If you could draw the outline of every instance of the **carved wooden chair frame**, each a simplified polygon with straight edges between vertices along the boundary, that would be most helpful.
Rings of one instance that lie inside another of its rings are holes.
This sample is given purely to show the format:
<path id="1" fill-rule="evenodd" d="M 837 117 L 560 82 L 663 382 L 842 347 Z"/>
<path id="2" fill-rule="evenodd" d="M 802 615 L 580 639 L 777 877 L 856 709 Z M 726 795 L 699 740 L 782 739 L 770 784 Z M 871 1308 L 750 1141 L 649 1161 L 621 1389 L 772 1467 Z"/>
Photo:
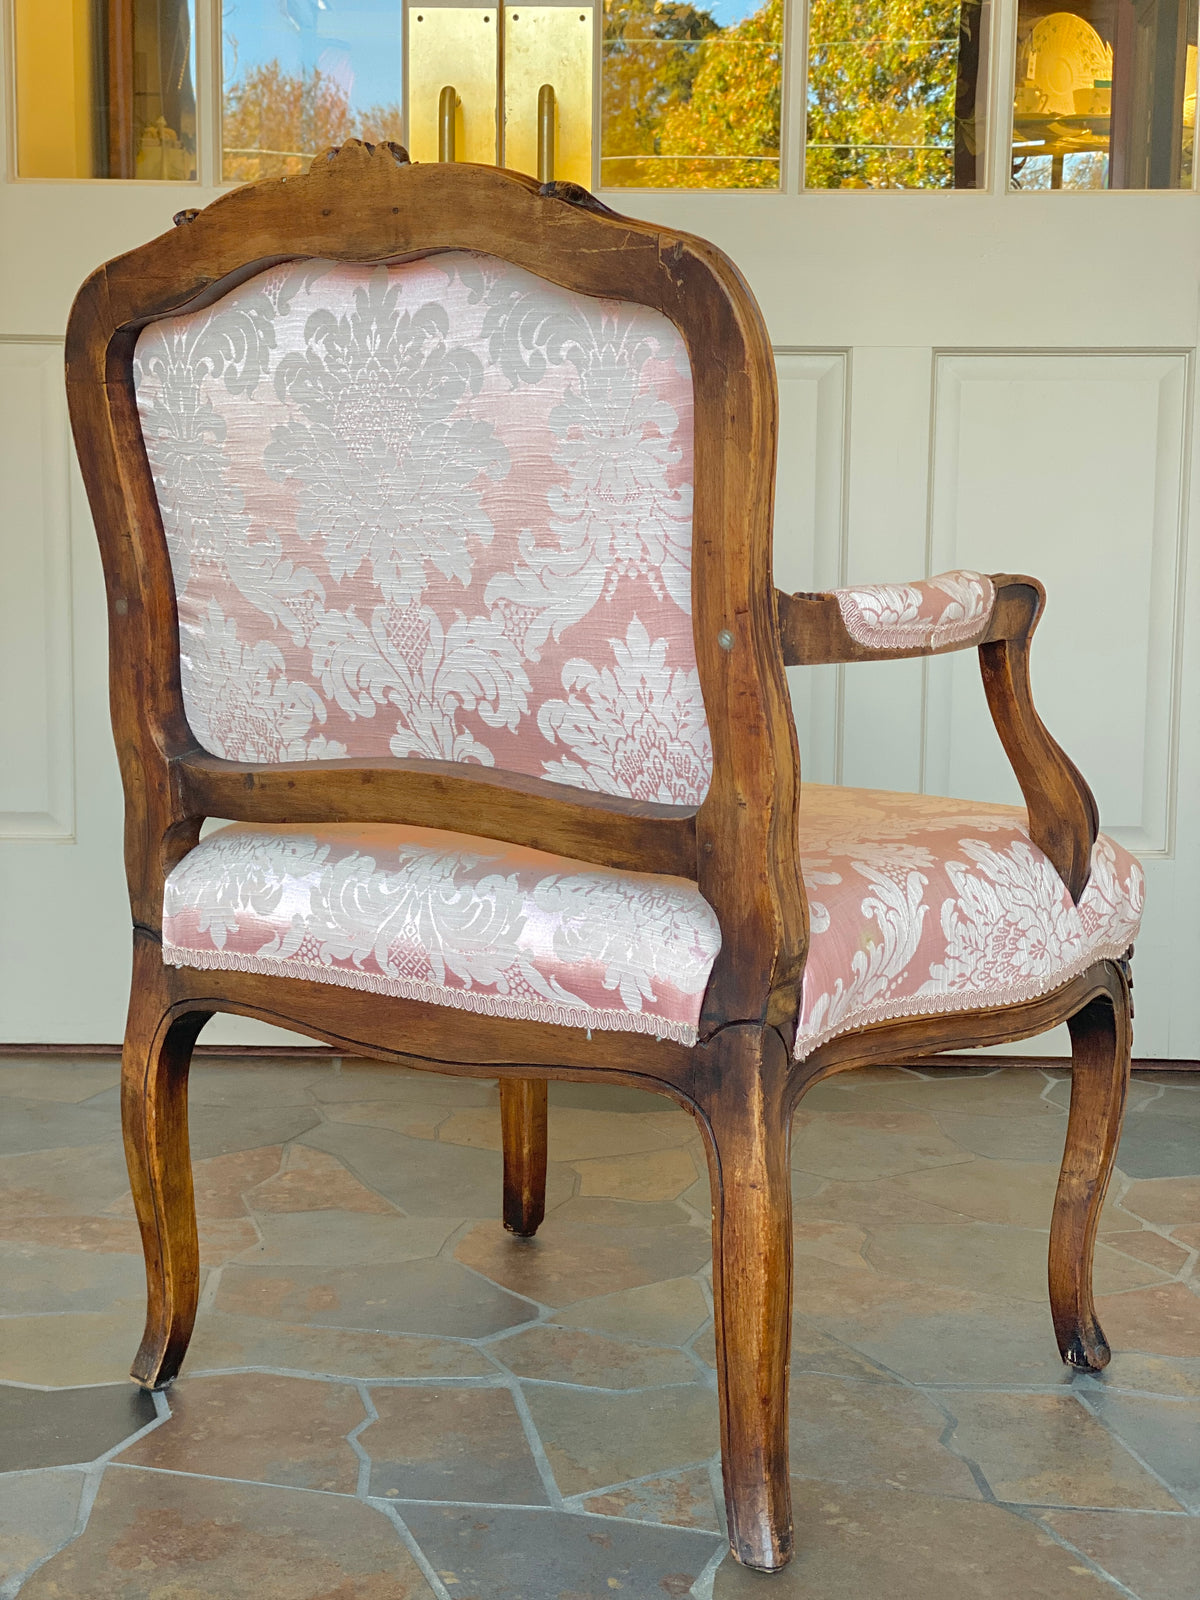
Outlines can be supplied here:
<path id="1" fill-rule="evenodd" d="M 631 1084 L 667 1094 L 696 1116 L 707 1152 L 712 1187 L 716 1348 L 730 1545 L 740 1562 L 769 1571 L 792 1555 L 786 1415 L 792 1280 L 789 1127 L 794 1106 L 812 1083 L 858 1066 L 1024 1038 L 1068 1020 L 1075 1059 L 1066 1154 L 1052 1218 L 1049 1279 L 1054 1325 L 1065 1361 L 1099 1369 L 1109 1356 L 1092 1304 L 1090 1258 L 1119 1133 L 1130 1052 L 1128 974 L 1122 962 L 1101 961 L 1051 994 L 1018 1005 L 877 1024 L 833 1039 L 797 1065 L 791 1056 L 807 947 L 807 912 L 798 846 L 800 762 L 784 667 L 934 653 L 862 647 L 848 635 L 832 595 L 785 595 L 772 588 L 771 561 L 777 401 L 772 353 L 758 307 L 736 268 L 705 241 L 613 214 L 582 190 L 485 167 L 410 164 L 399 147 L 352 142 L 317 159 L 308 175 L 244 187 L 177 219 L 177 229 L 96 270 L 78 294 L 66 341 L 72 423 L 102 552 L 110 621 L 112 718 L 126 797 L 125 854 L 133 921 L 134 971 L 123 1067 L 123 1130 L 148 1271 L 149 1316 L 132 1375 L 147 1388 L 169 1383 L 186 1352 L 198 1301 L 198 1252 L 187 1129 L 187 1072 L 196 1035 L 216 1011 L 254 1016 L 372 1058 L 499 1080 L 504 1149 L 503 1220 L 515 1234 L 533 1234 L 544 1211 L 548 1078 Z M 183 713 L 175 600 L 165 538 L 138 417 L 131 367 L 138 330 L 153 320 L 205 305 L 271 265 L 308 257 L 374 264 L 463 249 L 496 255 L 573 292 L 642 303 L 663 313 L 680 329 L 693 362 L 696 433 L 693 574 L 695 650 L 714 752 L 711 790 L 696 808 L 627 801 L 491 769 L 427 760 L 341 760 L 256 766 L 203 752 Z M 723 944 L 704 997 L 698 1044 L 483 1015 L 291 978 L 164 966 L 161 949 L 164 878 L 194 845 L 206 816 L 261 823 L 390 822 L 449 828 L 621 868 L 693 879 L 719 918 Z M 1029 695 L 1028 649 L 1045 597 L 1034 579 L 1001 576 L 991 627 L 978 647 L 989 707 L 1026 799 L 1031 832 L 1077 899 L 1085 886 L 1098 815 L 1086 783 L 1040 722 Z"/>

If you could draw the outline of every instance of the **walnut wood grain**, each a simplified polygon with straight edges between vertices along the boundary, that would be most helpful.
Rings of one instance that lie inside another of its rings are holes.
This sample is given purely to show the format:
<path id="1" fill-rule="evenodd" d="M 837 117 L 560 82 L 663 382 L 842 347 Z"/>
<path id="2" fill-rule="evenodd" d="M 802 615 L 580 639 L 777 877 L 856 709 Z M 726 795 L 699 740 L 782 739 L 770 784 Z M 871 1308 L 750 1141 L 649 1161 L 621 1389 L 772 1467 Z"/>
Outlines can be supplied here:
<path id="1" fill-rule="evenodd" d="M 179 807 L 191 818 L 217 817 L 258 823 L 357 822 L 401 823 L 493 837 L 557 854 L 616 867 L 697 878 L 695 818 L 698 809 L 617 798 L 550 783 L 520 774 L 448 761 L 382 758 L 280 763 L 268 766 L 225 760 L 202 750 L 171 759 L 170 769 Z"/>
<path id="2" fill-rule="evenodd" d="M 161 953 L 155 943 L 143 935 L 135 939 L 133 984 L 122 1062 L 122 1124 L 131 1189 L 143 1245 L 147 1279 L 147 1317 L 142 1341 L 133 1363 L 132 1376 L 147 1388 L 159 1388 L 176 1374 L 187 1348 L 196 1316 L 199 1288 L 199 1253 L 188 1136 L 187 1087 L 192 1045 L 211 1012 L 169 1012 Z"/>
<path id="3" fill-rule="evenodd" d="M 503 1154 L 503 1191 L 502 1216 L 505 1228 L 519 1237 L 533 1237 L 544 1218 L 548 1151 L 548 1086 L 545 1080 L 521 1078 L 503 1080 L 499 1087 Z"/>
<path id="4" fill-rule="evenodd" d="M 1115 1164 L 1128 1085 L 1132 1039 L 1130 998 L 1125 973 L 1114 963 L 1108 993 L 1097 997 L 1069 1019 L 1073 1066 L 1067 1138 L 1051 1224 L 1048 1269 L 1051 1310 L 1059 1350 L 1065 1363 L 1089 1371 L 1100 1371 L 1110 1361 L 1110 1350 L 1095 1313 L 1092 1278 L 1095 1243 L 1105 1196 Z"/>
<path id="5" fill-rule="evenodd" d="M 731 1550 L 737 1560 L 761 1571 L 778 1570 L 792 1558 L 794 1541 L 790 1493 L 788 1434 L 788 1374 L 791 1342 L 793 1241 L 791 1207 L 789 1065 L 787 1048 L 774 1028 L 731 1027 L 697 1050 L 694 1096 L 708 1159 L 712 1205 L 714 1320 L 726 1512 Z"/>
<path id="6" fill-rule="evenodd" d="M 1019 783 L 1026 806 L 1031 838 L 1051 861 L 1077 904 L 1089 878 L 1092 849 L 1099 831 L 1099 814 L 1095 799 L 1081 773 L 1045 728 L 1033 705 L 1029 661 L 1032 636 L 1044 608 L 1045 591 L 1035 579 L 1007 577 L 997 579 L 998 597 L 991 636 L 979 646 L 980 669 L 994 725 Z"/>

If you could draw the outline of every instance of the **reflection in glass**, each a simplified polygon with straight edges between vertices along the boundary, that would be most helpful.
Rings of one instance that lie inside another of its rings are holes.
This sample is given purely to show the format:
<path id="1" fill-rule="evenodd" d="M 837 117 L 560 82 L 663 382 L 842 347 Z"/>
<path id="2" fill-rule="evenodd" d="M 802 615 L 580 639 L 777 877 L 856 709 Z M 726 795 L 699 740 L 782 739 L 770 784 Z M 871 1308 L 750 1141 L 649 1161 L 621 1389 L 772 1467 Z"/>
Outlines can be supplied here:
<path id="1" fill-rule="evenodd" d="M 976 0 L 813 0 L 808 21 L 808 140 L 805 147 L 805 186 L 809 189 L 974 189 L 982 180 L 984 113 L 982 58 L 986 5 Z"/>
<path id="2" fill-rule="evenodd" d="M 30 178 L 113 178 L 184 181 L 196 179 L 192 0 L 16 0 L 14 15 L 18 174 Z"/>
<path id="3" fill-rule="evenodd" d="M 225 0 L 222 9 L 223 53 L 223 177 L 238 182 L 303 172 L 317 153 L 350 137 L 403 142 L 402 85 L 402 0 Z"/>
<path id="4" fill-rule="evenodd" d="M 604 0 L 601 93 L 601 187 L 777 188 L 780 181 L 780 129 L 782 82 L 782 0 L 770 0 L 756 8 L 753 0 L 712 0 L 706 8 L 679 0 Z"/>
<path id="5" fill-rule="evenodd" d="M 814 0 L 810 6 L 805 185 L 811 188 L 974 188 L 982 181 L 985 4 L 978 0 Z"/>
<path id="6" fill-rule="evenodd" d="M 1196 96 L 1196 0 L 1074 0 L 1070 10 L 1061 9 L 1061 0 L 1019 0 L 1011 182 L 1018 189 L 1191 188 Z"/>

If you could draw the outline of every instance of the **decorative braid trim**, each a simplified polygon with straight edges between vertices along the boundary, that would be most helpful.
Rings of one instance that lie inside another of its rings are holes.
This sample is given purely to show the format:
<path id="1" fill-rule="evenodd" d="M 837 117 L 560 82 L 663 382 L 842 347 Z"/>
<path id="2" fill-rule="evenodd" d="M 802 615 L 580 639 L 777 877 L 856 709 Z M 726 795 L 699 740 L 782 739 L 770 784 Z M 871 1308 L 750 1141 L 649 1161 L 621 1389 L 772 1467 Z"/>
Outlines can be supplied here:
<path id="1" fill-rule="evenodd" d="M 911 1016 L 932 1016 L 970 1010 L 998 1010 L 1049 994 L 1077 977 L 1101 960 L 1118 960 L 1129 947 L 1127 935 L 1121 939 L 1101 942 L 1065 967 L 1043 979 L 1031 978 L 1013 982 L 1001 991 L 958 991 L 942 995 L 917 995 L 878 1001 L 866 1006 L 843 1024 L 830 1025 L 812 1036 L 797 1034 L 793 1054 L 796 1061 L 803 1061 L 818 1048 L 836 1037 L 859 1031 L 875 1023 Z"/>
<path id="2" fill-rule="evenodd" d="M 839 589 L 834 591 L 843 624 L 852 639 L 867 648 L 894 649 L 940 648 L 952 644 L 977 644 L 985 635 L 990 625 L 996 602 L 995 586 L 987 575 L 970 572 L 963 575 L 982 583 L 985 603 L 981 615 L 943 623 L 930 619 L 882 626 L 861 608 L 860 596 L 885 593 L 889 590 L 938 588 L 937 580 L 926 580 L 910 585 L 886 585 Z"/>
<path id="3" fill-rule="evenodd" d="M 549 1002 L 451 988 L 417 979 L 393 978 L 354 969 L 330 967 L 315 970 L 310 964 L 299 961 L 217 950 L 188 949 L 163 940 L 163 960 L 166 965 L 204 970 L 224 970 L 283 977 L 328 984 L 484 1014 L 601 1031 L 619 1031 L 650 1035 L 693 1047 L 698 1039 L 697 1025 L 640 1012 L 561 1005 Z"/>

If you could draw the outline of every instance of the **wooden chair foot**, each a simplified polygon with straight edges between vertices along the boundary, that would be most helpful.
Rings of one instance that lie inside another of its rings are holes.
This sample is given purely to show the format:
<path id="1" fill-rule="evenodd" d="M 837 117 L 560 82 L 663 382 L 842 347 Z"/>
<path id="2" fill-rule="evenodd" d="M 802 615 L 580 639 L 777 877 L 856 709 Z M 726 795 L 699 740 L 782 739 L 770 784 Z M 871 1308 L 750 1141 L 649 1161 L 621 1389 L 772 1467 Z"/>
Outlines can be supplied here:
<path id="1" fill-rule="evenodd" d="M 1068 1021 L 1072 1042 L 1073 1072 L 1066 1146 L 1052 1217 L 1049 1258 L 1050 1301 L 1057 1341 L 1064 1363 L 1084 1370 L 1099 1371 L 1109 1363 L 1111 1351 L 1098 1322 L 1093 1301 L 1092 1271 L 1096 1235 L 1120 1137 L 1130 1068 L 1131 1020 L 1128 985 L 1123 971 L 1113 964 L 1111 994 L 1098 997 Z"/>
<path id="2" fill-rule="evenodd" d="M 500 1098 L 503 1152 L 503 1222 L 507 1230 L 521 1237 L 533 1237 L 544 1218 L 548 1136 L 547 1132 L 548 1084 L 544 1079 L 505 1079 L 500 1082 Z"/>
<path id="3" fill-rule="evenodd" d="M 788 1065 L 785 1048 L 774 1030 L 735 1025 L 696 1053 L 708 1057 L 699 1101 L 708 1154 L 713 1210 L 715 1325 L 724 1483 L 731 1552 L 741 1564 L 767 1573 L 787 1565 L 793 1553 L 788 1444 L 788 1395 L 792 1286 L 792 1234 L 789 1160 L 791 1111 L 785 1093 Z"/>
<path id="4" fill-rule="evenodd" d="M 193 1045 L 209 1014 L 192 1014 L 173 1021 L 166 1017 L 154 963 L 161 969 L 161 953 L 156 943 L 144 957 L 137 943 L 133 993 L 122 1061 L 122 1118 L 127 1165 L 143 1245 L 148 1287 L 147 1321 L 131 1375 L 145 1389 L 161 1389 L 176 1376 L 190 1340 L 196 1314 L 199 1285 L 199 1257 L 187 1123 L 187 1080 Z"/>

